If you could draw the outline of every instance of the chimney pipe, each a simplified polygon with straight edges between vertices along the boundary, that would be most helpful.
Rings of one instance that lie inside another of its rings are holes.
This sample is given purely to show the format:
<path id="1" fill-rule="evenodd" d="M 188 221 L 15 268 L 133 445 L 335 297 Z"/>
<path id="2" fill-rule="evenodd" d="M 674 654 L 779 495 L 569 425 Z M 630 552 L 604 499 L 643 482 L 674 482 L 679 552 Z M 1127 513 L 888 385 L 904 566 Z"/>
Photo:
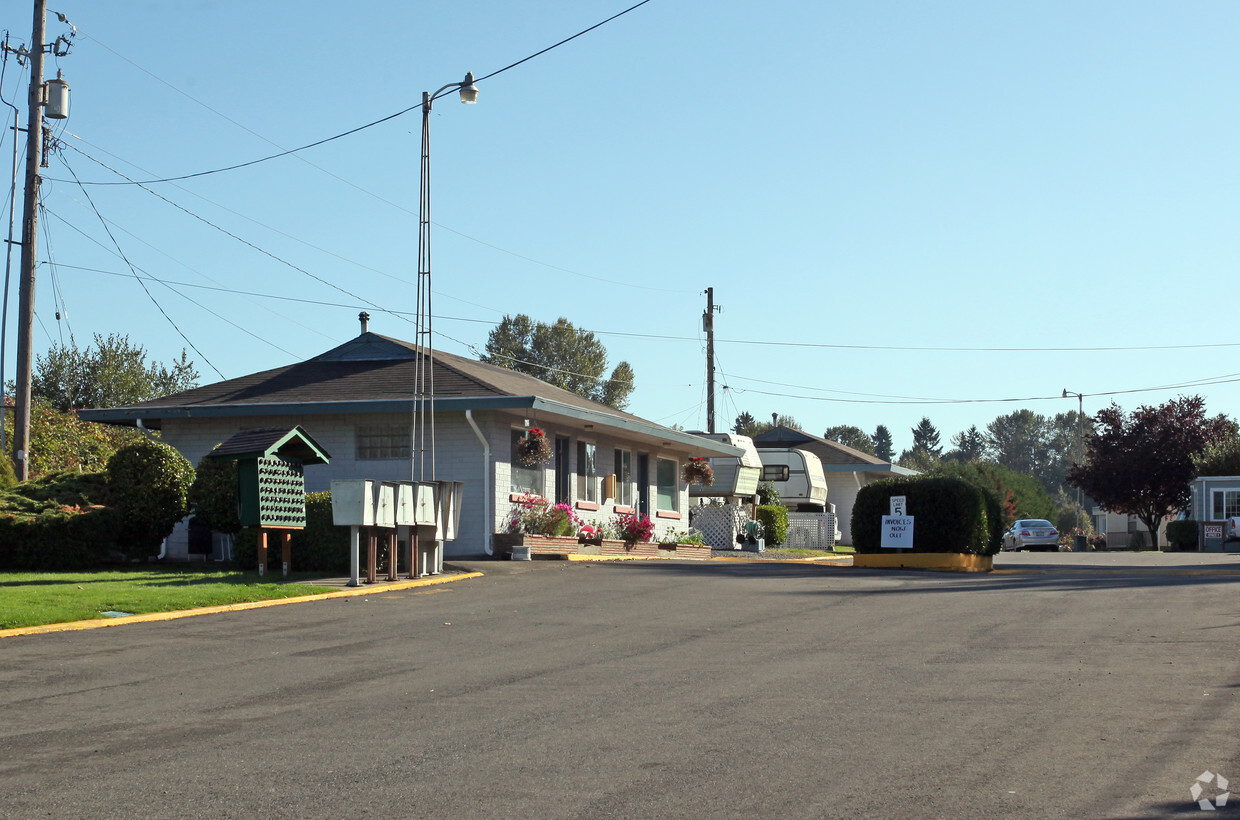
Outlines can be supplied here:
<path id="1" fill-rule="evenodd" d="M 368 312 L 363 311 L 359 315 L 361 330 L 361 334 L 366 334 L 368 331 L 368 324 L 370 316 Z"/>

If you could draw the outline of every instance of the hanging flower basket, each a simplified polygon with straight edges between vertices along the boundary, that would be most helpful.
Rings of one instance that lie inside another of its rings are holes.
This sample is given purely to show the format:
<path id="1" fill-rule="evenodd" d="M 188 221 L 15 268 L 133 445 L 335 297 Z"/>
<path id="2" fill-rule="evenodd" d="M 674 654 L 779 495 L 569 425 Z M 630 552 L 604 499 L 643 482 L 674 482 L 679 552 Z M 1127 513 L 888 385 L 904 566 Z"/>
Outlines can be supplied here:
<path id="1" fill-rule="evenodd" d="M 698 484 L 708 486 L 713 484 L 714 472 L 707 459 L 702 457 L 695 457 L 688 460 L 682 468 L 682 478 L 688 484 Z"/>
<path id="2" fill-rule="evenodd" d="M 552 448 L 541 428 L 531 428 L 527 433 L 526 437 L 519 442 L 516 449 L 516 459 L 523 467 L 535 467 L 546 463 L 552 456 Z"/>

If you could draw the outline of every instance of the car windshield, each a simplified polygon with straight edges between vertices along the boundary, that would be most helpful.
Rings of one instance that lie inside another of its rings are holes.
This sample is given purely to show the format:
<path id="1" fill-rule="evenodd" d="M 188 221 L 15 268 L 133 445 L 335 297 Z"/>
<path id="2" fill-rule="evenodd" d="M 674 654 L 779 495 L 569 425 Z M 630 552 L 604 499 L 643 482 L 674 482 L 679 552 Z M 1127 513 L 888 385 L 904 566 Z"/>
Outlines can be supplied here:
<path id="1" fill-rule="evenodd" d="M 1019 522 L 1019 526 L 1026 528 L 1053 528 L 1049 521 L 1043 520 L 1024 520 Z"/>

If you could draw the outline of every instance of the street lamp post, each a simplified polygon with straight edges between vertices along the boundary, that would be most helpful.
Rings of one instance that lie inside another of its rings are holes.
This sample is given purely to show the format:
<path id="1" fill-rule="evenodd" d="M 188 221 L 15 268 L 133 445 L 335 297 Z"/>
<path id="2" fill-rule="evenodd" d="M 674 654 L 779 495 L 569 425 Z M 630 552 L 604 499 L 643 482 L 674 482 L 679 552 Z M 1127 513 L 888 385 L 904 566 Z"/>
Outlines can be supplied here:
<path id="1" fill-rule="evenodd" d="M 415 344 L 417 351 L 414 392 L 414 414 L 411 448 L 411 480 L 427 480 L 427 443 L 429 439 L 429 480 L 435 479 L 435 439 L 433 405 L 434 396 L 431 285 L 431 224 L 429 123 L 433 102 L 453 90 L 459 89 L 461 103 L 475 104 L 479 93 L 473 75 L 470 71 L 461 82 L 447 84 L 433 93 L 424 92 L 422 99 L 422 121 L 419 212 L 417 300 L 415 327 Z"/>
<path id="2" fill-rule="evenodd" d="M 1065 388 L 1062 393 L 1062 397 L 1067 398 L 1075 395 L 1078 399 L 1077 449 L 1077 461 L 1079 464 L 1082 459 L 1083 413 L 1083 394 L 1070 392 Z M 1077 502 L 1076 502 L 1078 526 L 1082 510 L 1082 490 L 1078 485 L 1077 492 Z"/>

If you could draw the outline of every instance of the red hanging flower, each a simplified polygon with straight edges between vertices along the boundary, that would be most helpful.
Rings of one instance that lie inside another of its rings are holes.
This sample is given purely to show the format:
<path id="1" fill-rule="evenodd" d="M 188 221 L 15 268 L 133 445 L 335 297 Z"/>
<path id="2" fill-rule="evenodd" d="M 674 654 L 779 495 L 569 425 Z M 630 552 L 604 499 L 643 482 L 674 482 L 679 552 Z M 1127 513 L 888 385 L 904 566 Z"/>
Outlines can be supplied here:
<path id="1" fill-rule="evenodd" d="M 544 464 L 552 458 L 552 448 L 541 428 L 532 428 L 527 431 L 527 435 L 518 444 L 516 450 L 516 459 L 523 467 L 535 467 Z"/>
<path id="2" fill-rule="evenodd" d="M 714 474 L 713 469 L 705 457 L 692 457 L 682 466 L 682 478 L 688 484 L 700 484 L 706 486 L 713 484 Z"/>

